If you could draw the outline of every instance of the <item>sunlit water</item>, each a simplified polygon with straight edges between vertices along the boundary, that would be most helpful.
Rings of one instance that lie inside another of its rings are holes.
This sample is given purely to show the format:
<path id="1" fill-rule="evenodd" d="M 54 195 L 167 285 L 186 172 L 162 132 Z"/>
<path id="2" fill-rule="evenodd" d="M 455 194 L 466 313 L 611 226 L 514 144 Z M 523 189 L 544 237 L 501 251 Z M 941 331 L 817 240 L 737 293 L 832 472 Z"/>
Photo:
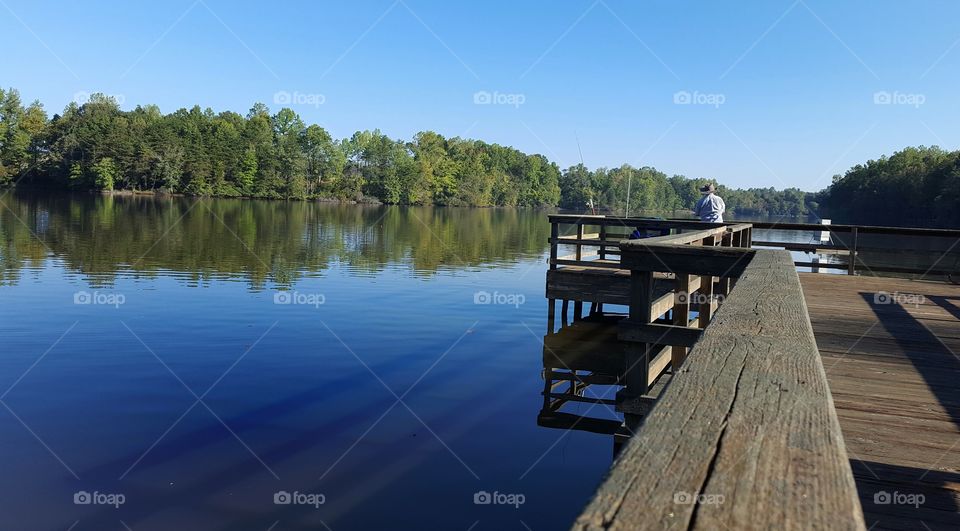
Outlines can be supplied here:
<path id="1" fill-rule="evenodd" d="M 543 211 L 377 207 L 312 203 L 84 196 L 6 197 L 0 213 L 0 391 L 4 408 L 0 409 L 0 528 L 5 529 L 193 529 L 367 529 L 371 528 L 550 529 L 567 526 L 583 506 L 612 460 L 610 436 L 537 427 L 546 303 L 543 296 L 549 229 Z M 514 505 L 475 504 L 476 493 L 517 494 Z M 84 502 L 84 492 L 99 495 L 93 502 L 124 502 L 118 506 Z M 291 505 L 282 493 L 301 494 Z"/>

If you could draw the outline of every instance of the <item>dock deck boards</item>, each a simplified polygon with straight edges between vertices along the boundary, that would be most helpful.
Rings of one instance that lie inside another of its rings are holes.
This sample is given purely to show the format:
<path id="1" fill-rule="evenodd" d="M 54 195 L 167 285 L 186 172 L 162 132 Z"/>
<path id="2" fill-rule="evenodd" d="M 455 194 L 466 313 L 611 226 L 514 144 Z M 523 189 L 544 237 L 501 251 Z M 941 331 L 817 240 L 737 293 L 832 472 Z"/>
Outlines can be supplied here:
<path id="1" fill-rule="evenodd" d="M 960 286 L 945 283 L 886 278 L 800 273 L 801 284 L 855 476 L 867 526 L 872 529 L 960 529 L 960 356 Z M 923 503 L 918 506 L 907 504 L 909 495 L 923 495 Z M 882 503 L 885 498 L 884 491 L 894 503 Z"/>

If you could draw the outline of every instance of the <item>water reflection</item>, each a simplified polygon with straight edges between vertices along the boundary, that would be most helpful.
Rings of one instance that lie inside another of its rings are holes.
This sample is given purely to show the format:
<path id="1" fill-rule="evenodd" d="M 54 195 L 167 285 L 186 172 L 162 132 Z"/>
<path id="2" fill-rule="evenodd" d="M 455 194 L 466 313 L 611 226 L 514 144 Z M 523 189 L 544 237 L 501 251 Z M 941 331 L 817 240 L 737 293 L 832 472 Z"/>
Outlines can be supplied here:
<path id="1" fill-rule="evenodd" d="M 625 345 L 617 339 L 617 322 L 627 316 L 623 313 L 596 311 L 594 306 L 587 316 L 569 323 L 564 319 L 558 331 L 549 326 L 543 341 L 543 404 L 537 416 L 537 424 L 543 427 L 567 430 L 575 430 L 613 436 L 612 456 L 615 457 L 632 432 L 638 427 L 640 419 L 630 415 L 625 415 L 617 410 L 615 395 L 620 388 L 626 365 Z"/>
<path id="2" fill-rule="evenodd" d="M 173 272 L 196 283 L 214 279 L 242 279 L 255 289 L 261 289 L 269 282 L 287 286 L 300 277 L 319 274 L 332 267 L 343 267 L 358 275 L 372 275 L 390 267 L 404 267 L 426 277 L 444 268 L 457 269 L 509 265 L 544 252 L 549 231 L 541 212 L 535 210 L 410 207 L 329 204 L 325 203 L 184 198 L 180 197 L 75 195 L 20 195 L 3 199 L 6 208 L 0 208 L 0 285 L 16 284 L 24 268 L 41 268 L 52 256 L 62 260 L 66 269 L 82 274 L 93 286 L 110 285 L 117 275 L 128 274 L 150 278 Z"/>

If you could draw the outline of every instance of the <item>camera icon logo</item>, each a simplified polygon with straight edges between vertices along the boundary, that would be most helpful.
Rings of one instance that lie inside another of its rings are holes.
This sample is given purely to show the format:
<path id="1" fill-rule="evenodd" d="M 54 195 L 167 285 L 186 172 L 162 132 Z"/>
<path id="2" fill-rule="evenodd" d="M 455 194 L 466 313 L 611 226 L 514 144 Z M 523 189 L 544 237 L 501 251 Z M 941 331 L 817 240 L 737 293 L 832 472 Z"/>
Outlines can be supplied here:
<path id="1" fill-rule="evenodd" d="M 92 304 L 92 295 L 88 292 L 84 291 L 80 291 L 73 294 L 74 304 Z"/>
<path id="2" fill-rule="evenodd" d="M 274 503 L 278 505 L 287 505 L 292 503 L 292 497 L 290 493 L 286 491 L 279 491 L 274 494 Z"/>
<path id="3" fill-rule="evenodd" d="M 880 505 L 889 505 L 892 501 L 892 497 L 890 493 L 886 491 L 879 491 L 874 494 L 874 503 Z"/>
<path id="4" fill-rule="evenodd" d="M 273 299 L 275 304 L 287 305 L 292 304 L 292 296 L 289 292 L 281 291 L 275 293 Z"/>
<path id="5" fill-rule="evenodd" d="M 279 91 L 274 94 L 273 100 L 275 104 L 280 105 L 287 105 L 291 103 L 292 97 L 290 93 L 286 91 Z"/>
<path id="6" fill-rule="evenodd" d="M 692 494 L 683 491 L 679 491 L 674 494 L 674 504 L 680 504 L 685 505 L 693 503 L 694 499 Z"/>
<path id="7" fill-rule="evenodd" d="M 81 505 L 87 505 L 92 503 L 92 498 L 90 493 L 86 491 L 77 491 L 73 496 L 74 504 Z"/>
<path id="8" fill-rule="evenodd" d="M 474 304 L 492 304 L 492 296 L 489 292 L 483 291 L 479 291 L 474 293 Z"/>
<path id="9" fill-rule="evenodd" d="M 691 104 L 692 100 L 692 96 L 690 92 L 686 91 L 681 91 L 674 93 L 673 98 L 674 104 L 678 104 L 682 105 Z"/>
<path id="10" fill-rule="evenodd" d="M 892 93 L 885 91 L 880 91 L 873 94 L 874 104 L 881 105 L 888 105 L 892 103 Z"/>
<path id="11" fill-rule="evenodd" d="M 481 91 L 474 93 L 473 98 L 474 104 L 481 105 L 486 105 L 492 103 L 492 96 L 490 92 L 486 91 Z"/>
<path id="12" fill-rule="evenodd" d="M 874 304 L 891 304 L 891 294 L 887 292 L 883 291 L 879 291 L 874 294 L 873 301 L 874 299 Z"/>
<path id="13" fill-rule="evenodd" d="M 486 491 L 479 491 L 474 494 L 473 498 L 474 500 L 474 504 L 481 505 L 486 505 L 492 503 L 492 497 L 490 493 Z"/>

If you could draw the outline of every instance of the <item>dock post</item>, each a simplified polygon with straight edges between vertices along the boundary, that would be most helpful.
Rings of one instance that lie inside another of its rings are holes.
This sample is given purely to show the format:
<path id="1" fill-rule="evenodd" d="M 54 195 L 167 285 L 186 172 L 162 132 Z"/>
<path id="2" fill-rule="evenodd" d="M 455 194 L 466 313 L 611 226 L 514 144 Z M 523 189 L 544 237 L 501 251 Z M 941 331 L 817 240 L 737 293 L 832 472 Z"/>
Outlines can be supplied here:
<path id="1" fill-rule="evenodd" d="M 582 260 L 582 246 L 580 242 L 583 240 L 584 234 L 584 225 L 578 222 L 576 233 L 577 242 L 575 245 L 575 258 L 578 263 Z M 583 304 L 579 299 L 574 302 L 574 321 L 578 321 L 582 318 Z"/>
<path id="2" fill-rule="evenodd" d="M 689 289 L 691 276 L 688 274 L 677 274 L 676 277 L 677 284 L 674 307 L 673 308 L 673 326 L 689 327 L 690 299 L 691 295 Z M 680 345 L 673 345 L 671 351 L 671 366 L 673 371 L 676 372 L 685 360 L 687 353 L 687 347 Z"/>
<path id="3" fill-rule="evenodd" d="M 849 254 L 848 267 L 848 275 L 855 275 L 856 262 L 857 256 L 858 230 L 857 226 L 852 228 L 851 246 Z"/>
<path id="4" fill-rule="evenodd" d="M 606 225 L 601 224 L 599 228 L 599 237 L 602 243 L 606 240 Z M 598 255 L 599 260 L 606 260 L 606 247 L 601 244 L 599 248 Z"/>
<path id="5" fill-rule="evenodd" d="M 626 394 L 631 397 L 640 397 L 648 392 L 649 353 L 652 345 L 645 343 L 629 343 L 626 348 L 626 365 L 624 378 L 626 386 Z M 652 300 L 654 284 L 654 277 L 652 272 L 646 271 L 632 271 L 630 279 L 630 298 L 629 319 L 638 324 L 649 324 L 652 320 Z"/>
<path id="6" fill-rule="evenodd" d="M 698 325 L 700 329 L 705 329 L 712 318 L 713 310 L 713 302 L 714 288 L 713 281 L 714 277 L 710 275 L 705 275 L 700 277 L 701 282 L 698 309 Z"/>

